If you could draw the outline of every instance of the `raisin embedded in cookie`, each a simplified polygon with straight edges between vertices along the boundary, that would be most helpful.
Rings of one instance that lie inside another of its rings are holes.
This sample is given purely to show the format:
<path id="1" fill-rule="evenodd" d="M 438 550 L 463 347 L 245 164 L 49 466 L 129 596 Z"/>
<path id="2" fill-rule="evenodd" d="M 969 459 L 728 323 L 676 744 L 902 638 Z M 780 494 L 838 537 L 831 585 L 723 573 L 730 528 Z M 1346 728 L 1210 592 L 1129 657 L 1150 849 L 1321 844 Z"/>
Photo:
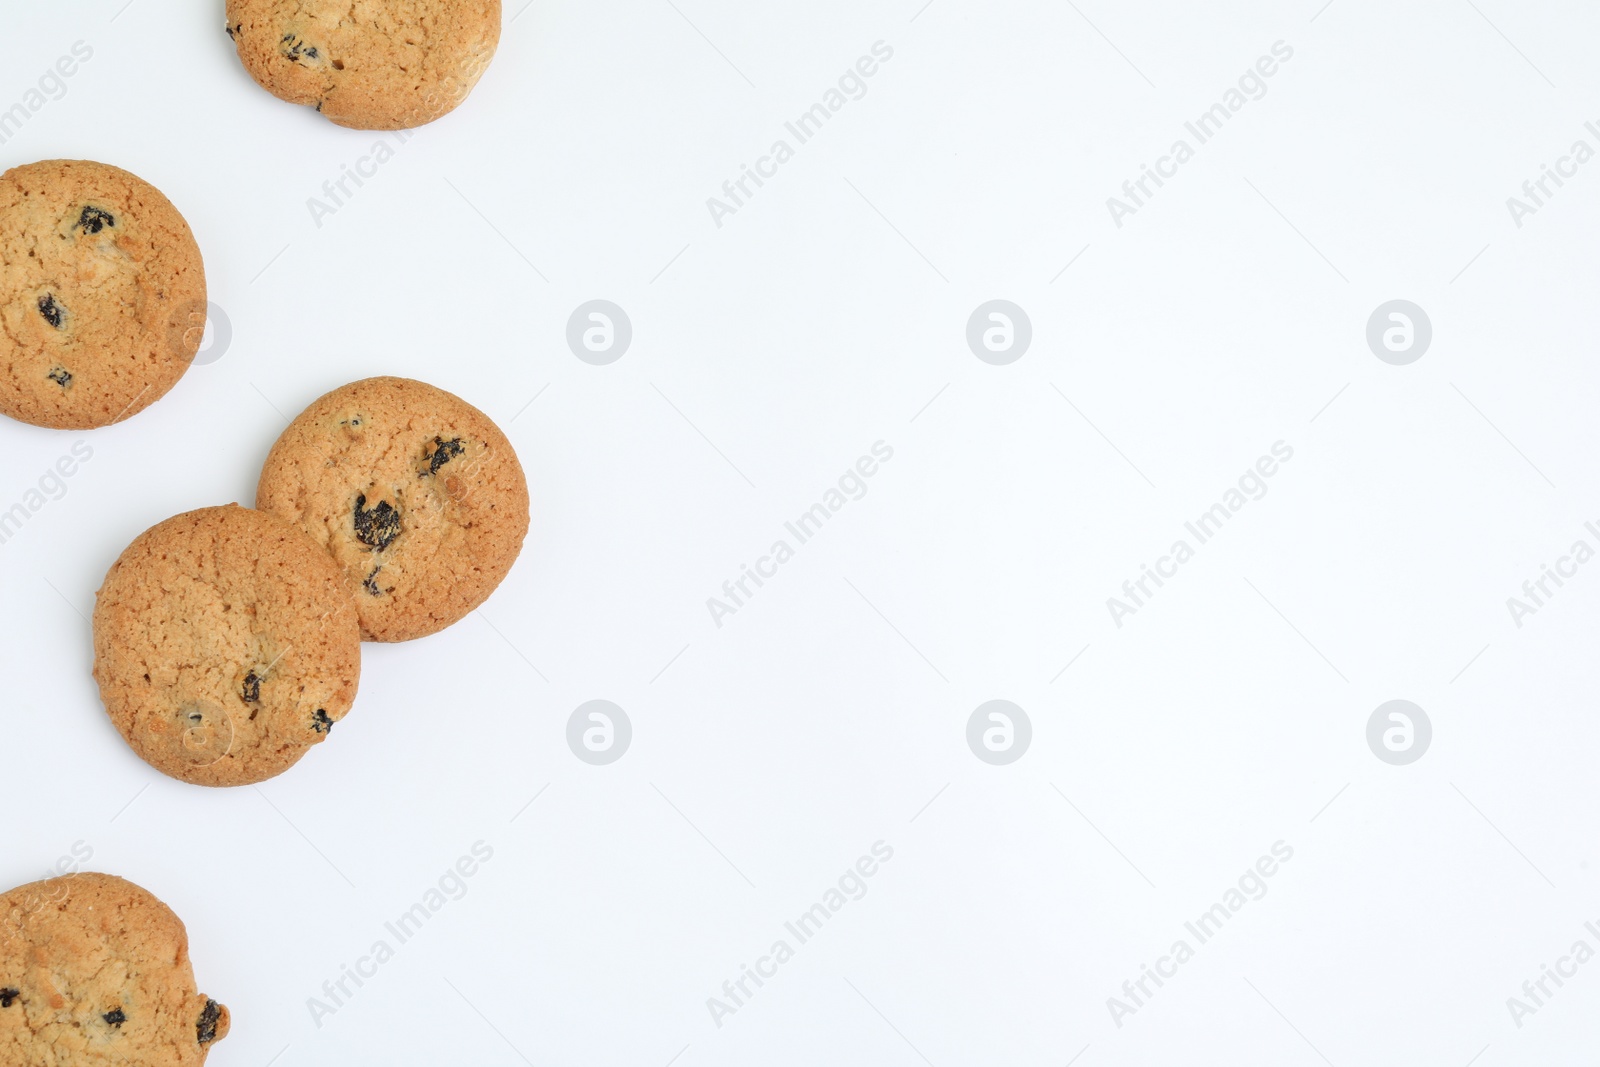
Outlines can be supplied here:
<path id="1" fill-rule="evenodd" d="M 29 884 L 0 895 L 0 1063 L 10 1067 L 71 1067 L 118 1064 L 146 1067 L 201 1067 L 214 1043 L 226 1037 L 230 1020 L 227 1008 L 197 991 L 183 922 L 158 899 L 135 884 L 109 875 L 82 873 Z"/>
<path id="2" fill-rule="evenodd" d="M 360 630 L 352 588 L 340 570 L 301 530 L 269 514 L 232 505 L 195 510 L 169 519 L 140 535 L 113 564 L 98 595 L 93 618 L 96 681 L 109 716 L 137 755 L 165 774 L 198 785 L 230 786 L 257 783 L 287 770 L 312 746 L 323 741 L 352 705 L 358 686 Z"/>
<path id="3" fill-rule="evenodd" d="M 501 0 L 410 0 L 400 3 L 377 0 L 227 0 L 227 30 L 247 71 L 264 89 L 286 101 L 313 107 L 338 125 L 360 129 L 391 130 L 416 127 L 438 119 L 458 106 L 472 90 L 494 55 L 501 29 Z"/>
<path id="4" fill-rule="evenodd" d="M 187 222 L 166 197 L 135 175 L 108 165 L 84 161 L 52 160 L 17 167 L 0 175 L 0 413 L 43 427 L 74 429 L 101 427 L 135 414 L 168 392 L 188 369 L 203 337 L 208 295 L 201 255 Z"/>
<path id="5" fill-rule="evenodd" d="M 296 524 L 329 552 L 352 581 L 364 636 L 375 641 L 403 641 L 433 633 L 463 618 L 492 594 L 518 556 L 529 525 L 529 498 L 523 470 L 507 438 L 486 415 L 454 395 L 415 380 L 382 376 L 349 384 L 319 398 L 294 420 L 271 449 L 259 482 L 256 507 Z"/>

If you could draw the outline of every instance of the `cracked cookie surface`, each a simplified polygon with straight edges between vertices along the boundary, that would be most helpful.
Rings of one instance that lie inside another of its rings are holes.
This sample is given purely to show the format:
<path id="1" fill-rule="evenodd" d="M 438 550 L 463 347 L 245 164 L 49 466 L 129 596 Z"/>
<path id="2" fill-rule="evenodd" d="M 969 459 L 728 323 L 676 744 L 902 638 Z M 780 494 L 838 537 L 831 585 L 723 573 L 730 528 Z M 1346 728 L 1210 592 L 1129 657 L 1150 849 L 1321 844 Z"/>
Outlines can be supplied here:
<path id="1" fill-rule="evenodd" d="M 248 785 L 279 775 L 325 738 L 354 702 L 359 679 L 360 635 L 354 592 L 340 569 L 302 531 L 270 514 L 231 505 L 201 509 L 171 518 L 140 535 L 113 564 L 97 596 L 93 620 L 95 654 L 94 675 L 110 718 L 137 754 L 161 772 L 193 784 L 216 786 Z"/>
<path id="2" fill-rule="evenodd" d="M 131 173 L 90 161 L 52 160 L 16 167 L 0 175 L 0 414 L 50 428 L 84 429 L 107 425 L 135 414 L 168 392 L 188 369 L 205 333 L 207 294 L 201 254 L 186 220 L 161 192 Z"/>
<path id="3" fill-rule="evenodd" d="M 332 556 L 350 579 L 364 637 L 378 641 L 404 641 L 436 632 L 459 620 L 483 602 L 501 582 L 519 554 L 529 526 L 529 499 L 524 473 L 508 439 L 486 415 L 451 393 L 411 379 L 384 377 L 357 381 L 326 394 L 297 416 L 271 449 L 258 486 L 257 507 L 298 525 Z"/>
<path id="4" fill-rule="evenodd" d="M 313 107 L 338 125 L 360 129 L 391 130 L 415 127 L 438 119 L 458 106 L 472 90 L 495 54 L 501 27 L 501 0 L 227 0 L 227 30 L 247 71 L 265 90 L 289 102 Z"/>
<path id="5" fill-rule="evenodd" d="M 0 895 L 0 1062 L 9 1067 L 79 1067 L 121 1065 L 128 1067 L 200 1067 L 214 1044 L 226 1037 L 231 1019 L 225 1007 L 196 990 L 184 925 L 167 906 L 140 886 L 110 875 L 81 873 L 22 886 Z"/>

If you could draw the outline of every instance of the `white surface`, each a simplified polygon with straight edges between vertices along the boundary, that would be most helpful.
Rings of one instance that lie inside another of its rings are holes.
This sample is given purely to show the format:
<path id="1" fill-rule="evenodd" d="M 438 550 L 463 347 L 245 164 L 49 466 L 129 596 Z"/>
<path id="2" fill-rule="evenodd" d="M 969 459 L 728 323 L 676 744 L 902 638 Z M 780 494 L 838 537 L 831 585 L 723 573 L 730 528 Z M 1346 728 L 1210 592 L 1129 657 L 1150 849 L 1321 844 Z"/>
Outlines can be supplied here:
<path id="1" fill-rule="evenodd" d="M 213 1 L 7 5 L 1 108 L 81 39 L 94 57 L 0 152 L 0 163 L 87 156 L 128 167 L 164 189 L 194 225 L 233 345 L 130 423 L 80 436 L 4 424 L 0 503 L 10 505 L 80 437 L 95 455 L 0 553 L 5 884 L 28 881 L 79 847 L 168 900 L 188 924 L 201 987 L 231 1006 L 235 1023 L 213 1064 L 1026 1064 L 1534 1064 L 1572 1061 L 1593 1048 L 1600 964 L 1588 964 L 1519 1028 L 1505 1004 L 1597 921 L 1594 700 L 1600 567 L 1588 566 L 1519 630 L 1505 601 L 1600 519 L 1593 322 L 1600 162 L 1588 165 L 1519 229 L 1504 202 L 1600 118 L 1594 11 L 1578 3 L 1432 2 L 1019 3 L 559 3 L 508 9 L 500 55 L 462 109 L 416 135 L 319 229 L 305 202 L 379 141 L 272 99 L 242 73 Z M 103 717 L 90 676 L 89 612 L 103 572 L 133 535 L 179 510 L 252 497 L 259 465 L 285 419 L 327 388 L 378 372 L 421 377 L 472 400 L 505 426 L 526 465 L 536 513 L 524 557 L 480 615 L 413 645 L 366 646 L 360 700 L 328 744 L 260 790 L 206 791 L 165 779 L 135 759 Z M 1294 460 L 1120 630 L 1105 604 L 1280 439 Z M 1105 202 L 1281 39 L 1294 57 L 1139 213 L 1115 227 Z M 714 627 L 705 603 L 881 439 L 895 457 L 737 614 Z M 855 99 L 719 229 L 705 204 L 880 39 L 895 52 Z M 1253 901 L 1119 1029 L 1106 1004 L 1280 839 L 1295 852 Z M 894 858 L 738 1012 L 715 1025 L 706 1005 L 880 839 Z M 494 859 L 320 1029 L 307 1005 L 480 839 Z M 1033 347 L 1009 367 L 981 363 L 965 345 L 967 316 L 992 297 L 1016 301 L 1032 317 Z M 1426 708 L 1435 738 L 1420 762 L 1393 768 L 1366 748 L 1367 716 L 1394 697 Z M 563 341 L 568 315 L 595 297 L 626 308 L 635 339 L 614 365 L 580 363 Z M 1432 349 L 1405 368 L 1379 362 L 1363 338 L 1372 309 L 1398 297 L 1432 316 Z M 609 767 L 582 764 L 564 742 L 568 715 L 594 697 L 627 709 L 633 747 Z M 1027 709 L 1033 747 L 1005 768 L 976 760 L 963 732 L 974 707 L 1000 697 Z"/>

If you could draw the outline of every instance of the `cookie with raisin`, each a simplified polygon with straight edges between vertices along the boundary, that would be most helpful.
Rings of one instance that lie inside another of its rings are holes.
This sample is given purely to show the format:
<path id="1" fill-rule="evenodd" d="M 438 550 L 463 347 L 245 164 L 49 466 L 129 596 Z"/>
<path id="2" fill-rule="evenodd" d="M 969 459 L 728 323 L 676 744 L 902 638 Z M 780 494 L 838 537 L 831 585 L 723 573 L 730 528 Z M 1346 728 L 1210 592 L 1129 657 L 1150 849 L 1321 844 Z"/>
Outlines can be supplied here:
<path id="1" fill-rule="evenodd" d="M 188 369 L 205 333 L 207 292 L 201 252 L 186 220 L 161 192 L 129 171 L 90 161 L 52 160 L 20 166 L 0 174 L 0 413 L 43 427 L 90 429 L 126 419 L 168 393 Z"/>
<path id="2" fill-rule="evenodd" d="M 197 990 L 184 925 L 169 908 L 149 892 L 126 880 L 105 874 L 81 873 L 25 885 L 0 895 L 0 1062 L 11 1067 L 84 1067 L 119 1063 L 135 1067 L 202 1067 L 214 1043 L 226 1037 L 231 1021 L 227 1008 Z"/>
<path id="3" fill-rule="evenodd" d="M 271 94 L 292 103 L 311 106 L 338 125 L 369 130 L 397 130 L 424 125 L 452 111 L 469 95 L 494 56 L 501 30 L 501 0 L 228 0 L 226 28 L 249 75 Z"/>
<path id="4" fill-rule="evenodd" d="M 233 505 L 190 511 L 164 521 L 137 537 L 113 564 L 98 594 L 93 617 L 94 675 L 110 719 L 139 756 L 165 774 L 199 786 L 234 786 L 256 783 L 281 774 L 326 737 L 352 706 L 359 682 L 360 629 L 352 587 L 338 566 L 301 530 L 276 516 Z"/>
<path id="5" fill-rule="evenodd" d="M 524 472 L 508 439 L 485 414 L 455 395 L 416 380 L 381 376 L 356 382 L 323 395 L 292 421 L 271 449 L 258 485 L 256 507 L 299 526 L 335 560 L 352 582 L 364 637 L 376 641 L 401 641 L 429 635 L 456 622 L 483 603 L 505 577 L 519 554 L 529 527 L 529 496 Z"/>

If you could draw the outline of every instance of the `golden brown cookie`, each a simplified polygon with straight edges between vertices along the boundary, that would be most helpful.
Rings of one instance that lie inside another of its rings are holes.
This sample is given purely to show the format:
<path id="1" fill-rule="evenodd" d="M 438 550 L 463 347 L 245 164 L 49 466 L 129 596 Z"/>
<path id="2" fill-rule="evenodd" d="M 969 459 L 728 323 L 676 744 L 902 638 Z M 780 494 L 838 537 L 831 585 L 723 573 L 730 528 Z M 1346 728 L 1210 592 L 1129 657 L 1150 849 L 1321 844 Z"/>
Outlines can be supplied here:
<path id="1" fill-rule="evenodd" d="M 189 367 L 204 334 L 207 294 L 201 254 L 187 222 L 166 197 L 135 175 L 107 164 L 53 159 L 14 168 L 0 175 L 0 413 L 40 426 L 75 429 L 104 426 L 135 414 L 168 392 Z"/>
<path id="2" fill-rule="evenodd" d="M 501 30 L 501 0 L 227 0 L 227 28 L 245 68 L 257 83 L 279 98 L 315 108 L 338 125 L 360 129 L 391 130 L 416 127 L 438 119 L 458 106 L 472 90 L 494 56 Z"/>
<path id="3" fill-rule="evenodd" d="M 352 383 L 320 397 L 295 419 L 272 447 L 258 485 L 256 506 L 298 525 L 330 553 L 354 583 L 363 636 L 376 641 L 404 641 L 436 632 L 466 616 L 493 592 L 517 558 L 529 526 L 529 498 L 524 473 L 508 439 L 486 415 L 452 394 L 415 380 L 382 376 Z"/>
<path id="4" fill-rule="evenodd" d="M 226 1008 L 196 990 L 185 928 L 176 915 L 152 894 L 128 881 L 104 874 L 82 873 L 29 884 L 0 895 L 0 1063 L 8 1067 L 83 1067 L 115 1064 L 130 1067 L 200 1067 L 213 1044 L 227 1035 L 231 1019 Z"/>
<path id="5" fill-rule="evenodd" d="M 322 742 L 354 702 L 359 678 L 360 634 L 351 587 L 337 566 L 301 531 L 271 515 L 233 505 L 196 510 L 168 519 L 140 535 L 113 564 L 98 594 L 93 619 L 95 653 L 94 676 L 110 718 L 138 755 L 164 774 L 198 785 L 231 786 L 260 782 L 288 770 L 312 746 Z"/>

